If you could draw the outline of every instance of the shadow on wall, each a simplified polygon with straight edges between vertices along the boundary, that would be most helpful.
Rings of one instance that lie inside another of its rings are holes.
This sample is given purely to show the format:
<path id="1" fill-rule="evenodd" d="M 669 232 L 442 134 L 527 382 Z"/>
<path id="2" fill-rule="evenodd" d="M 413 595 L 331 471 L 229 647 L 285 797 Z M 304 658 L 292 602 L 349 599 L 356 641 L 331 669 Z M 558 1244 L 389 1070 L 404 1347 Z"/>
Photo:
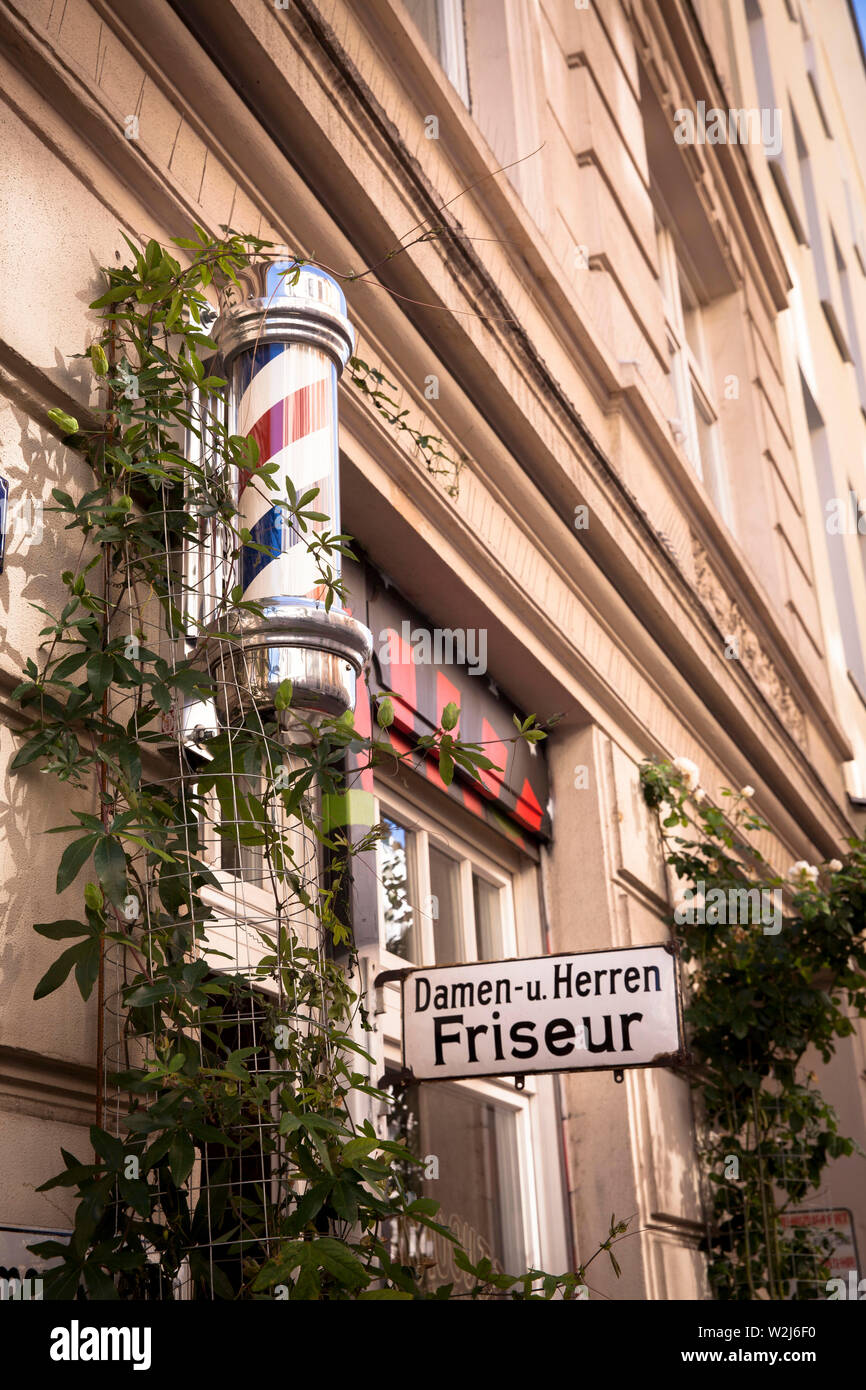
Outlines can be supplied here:
<path id="1" fill-rule="evenodd" d="M 10 520 L 5 567 L 0 580 L 0 618 L 3 628 L 0 656 L 0 755 L 3 783 L 0 798 L 0 989 L 5 1003 L 0 1013 L 0 1044 L 93 1065 L 96 1021 L 93 1001 L 85 1006 L 72 981 L 44 1001 L 33 1001 L 34 986 L 59 952 L 58 945 L 32 932 L 33 923 L 81 916 L 81 895 L 87 872 L 63 896 L 55 893 L 57 863 L 71 836 L 47 836 L 49 829 L 73 822 L 72 809 L 95 811 L 95 793 L 76 789 L 33 766 L 12 774 L 8 767 L 21 744 L 17 731 L 22 710 L 10 697 L 30 657 L 40 665 L 40 631 L 51 619 L 31 606 L 35 604 L 58 615 L 67 596 L 60 574 L 79 567 L 81 542 L 48 507 L 52 504 L 51 489 L 57 486 L 79 497 L 89 475 L 84 463 L 24 411 L 10 406 L 2 414 L 3 472 L 10 485 Z M 77 360 L 70 375 L 56 354 L 68 390 L 74 381 L 90 379 L 89 363 Z"/>

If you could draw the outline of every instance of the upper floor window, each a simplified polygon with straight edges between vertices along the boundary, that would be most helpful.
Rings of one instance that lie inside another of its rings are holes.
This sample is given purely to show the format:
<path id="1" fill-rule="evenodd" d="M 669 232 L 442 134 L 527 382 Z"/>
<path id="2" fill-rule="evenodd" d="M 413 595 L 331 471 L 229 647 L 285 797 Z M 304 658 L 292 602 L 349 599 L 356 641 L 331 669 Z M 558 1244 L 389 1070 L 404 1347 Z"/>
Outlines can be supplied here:
<path id="1" fill-rule="evenodd" d="M 833 139 L 832 131 L 829 121 L 818 65 L 817 51 L 810 25 L 803 7 L 801 6 L 799 19 L 803 41 L 807 76 L 825 134 L 828 138 Z"/>
<path id="2" fill-rule="evenodd" d="M 707 488 L 724 520 L 732 528 L 732 514 L 722 451 L 718 411 L 716 407 L 700 302 L 695 288 L 678 255 L 672 233 L 658 221 L 656 227 L 667 340 L 677 411 L 677 434 L 690 463 Z"/>
<path id="3" fill-rule="evenodd" d="M 452 84 L 466 105 L 469 106 L 469 88 L 466 46 L 464 5 L 462 0 L 403 0 L 409 13 Z"/>

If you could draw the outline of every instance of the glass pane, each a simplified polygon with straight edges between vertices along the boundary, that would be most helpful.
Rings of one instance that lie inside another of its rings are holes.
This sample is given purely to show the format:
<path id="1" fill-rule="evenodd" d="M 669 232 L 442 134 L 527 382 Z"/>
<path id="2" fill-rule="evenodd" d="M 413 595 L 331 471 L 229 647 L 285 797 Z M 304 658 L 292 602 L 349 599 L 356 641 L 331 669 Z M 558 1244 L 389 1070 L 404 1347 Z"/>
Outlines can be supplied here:
<path id="1" fill-rule="evenodd" d="M 425 1180 L 423 1192 L 441 1202 L 438 1219 L 455 1232 L 473 1262 L 488 1256 L 497 1268 L 514 1274 L 525 1267 L 525 1246 L 518 1157 L 517 1116 L 477 1098 L 463 1088 L 446 1084 L 419 1088 L 421 1157 L 435 1159 L 439 1176 Z M 430 1283 L 455 1282 L 455 1293 L 464 1292 L 466 1276 L 453 1265 L 453 1247 L 443 1237 L 433 1236 L 433 1255 L 436 1261 Z"/>
<path id="2" fill-rule="evenodd" d="M 696 361 L 702 369 L 705 367 L 700 329 L 700 310 L 697 302 L 681 281 L 680 287 L 683 322 L 686 339 Z"/>
<path id="3" fill-rule="evenodd" d="M 417 960 L 414 897 L 414 836 L 411 830 L 388 816 L 381 816 L 384 832 L 380 845 L 380 871 L 383 894 L 383 916 L 386 949 L 407 960 Z"/>
<path id="4" fill-rule="evenodd" d="M 474 904 L 477 952 L 479 960 L 494 960 L 500 956 L 502 947 L 501 912 L 501 891 L 477 875 L 473 873 L 473 894 Z"/>
<path id="5" fill-rule="evenodd" d="M 433 931 L 435 946 L 435 962 L 441 964 L 462 962 L 463 954 L 460 926 L 459 864 L 431 846 L 429 854 L 430 884 L 432 902 L 428 905 L 433 919 Z"/>
<path id="6" fill-rule="evenodd" d="M 431 51 L 440 59 L 440 44 L 437 0 L 405 0 L 407 10 L 412 19 L 417 26 Z"/>

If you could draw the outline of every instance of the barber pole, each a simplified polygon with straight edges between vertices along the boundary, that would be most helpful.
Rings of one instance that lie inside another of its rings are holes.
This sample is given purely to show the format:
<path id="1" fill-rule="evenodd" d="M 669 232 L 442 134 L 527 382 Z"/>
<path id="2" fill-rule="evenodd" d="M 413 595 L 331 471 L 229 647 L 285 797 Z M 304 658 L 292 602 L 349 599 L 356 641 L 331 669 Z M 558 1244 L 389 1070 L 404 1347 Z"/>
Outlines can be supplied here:
<path id="1" fill-rule="evenodd" d="M 259 448 L 259 466 L 242 477 L 239 492 L 240 523 L 249 530 L 256 545 L 268 548 L 270 556 L 247 545 L 242 551 L 240 580 L 246 600 L 262 601 L 276 593 L 323 599 L 326 591 L 317 582 L 316 564 L 303 534 L 293 528 L 285 510 L 274 501 L 288 496 L 287 479 L 293 484 L 299 497 L 316 488 L 319 495 L 306 505 L 313 510 L 324 513 L 329 521 L 312 523 L 313 531 L 339 531 L 337 480 L 337 373 L 334 360 L 307 344 L 273 343 L 238 355 L 233 365 L 232 389 L 237 405 L 234 432 L 253 439 Z M 267 464 L 277 464 L 276 491 L 269 490 L 256 475 Z"/>
<path id="2" fill-rule="evenodd" d="M 331 277 L 313 267 L 299 267 L 290 259 L 256 261 L 238 277 L 249 296 L 224 310 L 214 330 L 229 386 L 229 431 L 256 441 L 258 462 L 240 474 L 237 496 L 238 528 L 247 530 L 251 540 L 241 548 L 235 581 L 241 584 L 243 601 L 262 605 L 263 617 L 241 612 L 231 622 L 241 641 L 233 644 L 212 637 L 207 644 L 208 663 L 216 681 L 220 714 L 230 720 L 254 704 L 262 713 L 272 709 L 276 690 L 285 679 L 293 684 L 293 708 L 305 718 L 339 714 L 354 705 L 356 681 L 370 655 L 372 640 L 367 629 L 336 604 L 325 611 L 325 592 L 309 542 L 312 534 L 340 531 L 337 383 L 355 344 L 342 291 Z M 317 494 L 304 507 L 327 517 L 301 532 L 282 503 L 292 498 L 291 485 L 297 498 L 316 488 Z M 326 558 L 337 578 L 341 572 L 338 552 Z"/>

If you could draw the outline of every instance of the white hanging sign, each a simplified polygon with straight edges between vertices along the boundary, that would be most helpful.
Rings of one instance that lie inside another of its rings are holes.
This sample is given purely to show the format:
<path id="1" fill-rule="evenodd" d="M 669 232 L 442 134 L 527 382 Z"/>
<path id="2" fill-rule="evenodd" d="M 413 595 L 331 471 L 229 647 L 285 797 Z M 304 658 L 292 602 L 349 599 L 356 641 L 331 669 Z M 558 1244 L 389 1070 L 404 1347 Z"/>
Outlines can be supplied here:
<path id="1" fill-rule="evenodd" d="M 676 956 L 665 944 L 580 953 L 402 970 L 403 1067 L 416 1081 L 662 1065 L 684 1060 Z"/>

